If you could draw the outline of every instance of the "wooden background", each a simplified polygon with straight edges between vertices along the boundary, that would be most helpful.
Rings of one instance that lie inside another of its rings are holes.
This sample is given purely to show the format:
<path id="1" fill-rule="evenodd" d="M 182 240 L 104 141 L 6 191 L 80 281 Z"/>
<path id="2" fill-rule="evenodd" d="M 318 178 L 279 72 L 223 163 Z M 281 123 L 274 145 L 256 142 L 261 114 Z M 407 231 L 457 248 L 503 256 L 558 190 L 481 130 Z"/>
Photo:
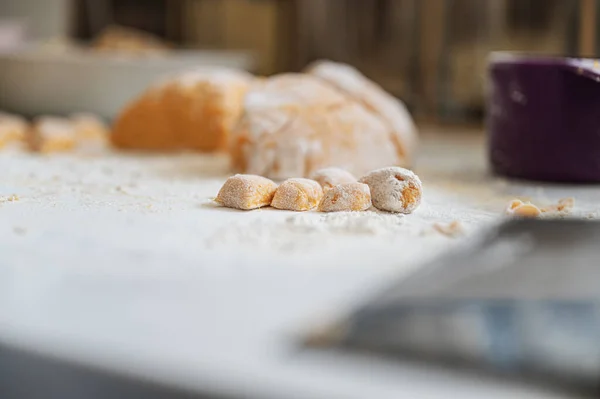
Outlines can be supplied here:
<path id="1" fill-rule="evenodd" d="M 514 50 L 550 54 L 580 54 L 591 56 L 597 53 L 597 35 L 596 20 L 598 0 L 368 0 L 76 0 L 77 8 L 76 32 L 79 37 L 89 38 L 110 22 L 144 29 L 187 47 L 201 48 L 252 49 L 260 56 L 259 73 L 266 74 L 300 69 L 313 59 L 326 58 L 351 63 L 408 103 L 413 112 L 422 117 L 442 121 L 480 120 L 484 105 L 483 90 L 487 56 L 491 50 Z"/>

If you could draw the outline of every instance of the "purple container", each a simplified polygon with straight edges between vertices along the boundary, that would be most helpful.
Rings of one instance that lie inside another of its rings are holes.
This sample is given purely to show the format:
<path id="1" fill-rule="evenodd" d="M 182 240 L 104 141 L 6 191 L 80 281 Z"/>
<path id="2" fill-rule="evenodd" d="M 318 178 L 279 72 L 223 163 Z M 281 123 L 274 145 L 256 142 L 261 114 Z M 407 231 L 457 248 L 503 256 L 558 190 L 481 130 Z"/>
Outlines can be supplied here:
<path id="1" fill-rule="evenodd" d="M 489 151 L 492 169 L 497 175 L 534 180 L 561 182 L 600 182 L 600 64 L 597 60 L 529 56 L 510 53 L 493 53 L 490 60 L 487 127 Z"/>

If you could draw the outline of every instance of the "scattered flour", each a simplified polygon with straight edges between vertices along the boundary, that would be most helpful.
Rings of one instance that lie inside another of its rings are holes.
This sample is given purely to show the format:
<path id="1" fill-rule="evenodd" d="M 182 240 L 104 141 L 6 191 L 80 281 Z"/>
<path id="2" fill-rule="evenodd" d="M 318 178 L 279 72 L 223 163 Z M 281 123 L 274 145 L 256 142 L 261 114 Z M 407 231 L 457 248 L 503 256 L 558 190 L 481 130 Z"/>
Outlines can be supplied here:
<path id="1" fill-rule="evenodd" d="M 364 234 L 373 235 L 384 234 L 396 231 L 402 224 L 403 215 L 395 214 L 384 214 L 372 211 L 364 212 L 343 212 L 324 214 L 316 218 L 305 215 L 292 216 L 286 219 L 285 223 L 289 227 L 306 231 L 320 231 L 332 233 L 355 234 Z"/>
<path id="2" fill-rule="evenodd" d="M 372 211 L 364 212 L 342 212 L 325 214 L 312 212 L 289 216 L 282 221 L 274 221 L 258 217 L 247 223 L 235 223 L 224 227 L 218 230 L 206 240 L 206 245 L 210 248 L 221 247 L 228 247 L 232 245 L 242 245 L 254 248 L 268 248 L 273 250 L 294 252 L 322 246 L 327 246 L 333 241 L 345 237 L 352 238 L 386 236 L 392 237 L 403 228 L 403 215 L 395 214 L 380 213 Z"/>

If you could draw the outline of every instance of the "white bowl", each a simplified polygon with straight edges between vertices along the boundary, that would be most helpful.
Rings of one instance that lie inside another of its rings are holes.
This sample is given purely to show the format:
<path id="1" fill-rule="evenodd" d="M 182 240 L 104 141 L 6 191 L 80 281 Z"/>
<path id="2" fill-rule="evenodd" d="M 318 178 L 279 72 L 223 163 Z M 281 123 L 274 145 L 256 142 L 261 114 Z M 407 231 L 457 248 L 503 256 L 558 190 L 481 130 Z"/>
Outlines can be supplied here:
<path id="1" fill-rule="evenodd" d="M 165 55 L 142 56 L 134 56 L 112 53 L 101 53 L 85 50 L 51 51 L 46 52 L 37 47 L 0 52 L 0 109 L 31 117 L 42 114 L 66 115 L 75 112 L 92 112 L 108 119 L 113 119 L 125 104 L 154 82 L 166 75 L 195 67 L 214 66 L 237 68 L 252 71 L 257 63 L 252 53 L 240 51 L 172 51 Z"/>

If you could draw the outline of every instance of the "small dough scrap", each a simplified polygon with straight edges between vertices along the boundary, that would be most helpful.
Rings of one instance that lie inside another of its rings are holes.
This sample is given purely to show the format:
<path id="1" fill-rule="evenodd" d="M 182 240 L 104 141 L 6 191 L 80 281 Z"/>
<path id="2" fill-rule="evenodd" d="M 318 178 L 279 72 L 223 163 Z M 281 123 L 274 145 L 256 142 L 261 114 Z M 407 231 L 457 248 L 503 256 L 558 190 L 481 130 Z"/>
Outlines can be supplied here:
<path id="1" fill-rule="evenodd" d="M 520 217 L 529 217 L 534 218 L 540 216 L 542 212 L 537 206 L 529 202 L 525 203 L 521 200 L 515 199 L 510 202 L 507 208 L 506 213 L 509 215 Z"/>
<path id="2" fill-rule="evenodd" d="M 323 190 L 317 181 L 303 178 L 291 178 L 280 184 L 275 193 L 271 205 L 275 208 L 283 210 L 300 211 L 307 211 L 316 207 L 320 202 L 323 196 Z"/>
<path id="3" fill-rule="evenodd" d="M 271 205 L 277 187 L 277 184 L 271 180 L 257 175 L 246 175 L 238 174 L 228 178 L 220 190 L 214 201 L 226 207 L 244 210 L 249 210 Z"/>
<path id="4" fill-rule="evenodd" d="M 575 204 L 575 199 L 571 197 L 565 198 L 559 200 L 557 204 L 544 207 L 540 208 L 541 213 L 552 213 L 567 214 L 571 212 Z"/>
<path id="5" fill-rule="evenodd" d="M 25 139 L 28 128 L 28 123 L 23 117 L 0 112 L 0 149 L 11 143 L 20 142 Z"/>
<path id="6" fill-rule="evenodd" d="M 356 182 L 338 185 L 326 191 L 318 208 L 319 212 L 333 212 L 356 211 L 365 211 L 371 207 L 371 193 L 368 185 Z"/>
<path id="7" fill-rule="evenodd" d="M 453 238 L 464 234 L 464 230 L 462 225 L 460 221 L 456 220 L 448 224 L 439 223 L 435 223 L 433 227 L 435 231 L 439 233 L 448 237 Z"/>
<path id="8" fill-rule="evenodd" d="M 352 183 L 357 182 L 356 177 L 346 170 L 341 168 L 331 167 L 317 170 L 312 174 L 310 178 L 318 182 L 324 190 L 330 189 L 340 184 Z"/>
<path id="9" fill-rule="evenodd" d="M 421 203 L 422 193 L 422 184 L 418 176 L 411 171 L 400 167 L 388 167 L 375 170 L 359 180 L 370 186 L 373 204 L 379 210 L 398 213 L 409 214 L 415 211 Z"/>
<path id="10" fill-rule="evenodd" d="M 30 150 L 42 153 L 63 152 L 73 150 L 77 145 L 77 137 L 75 128 L 72 122 L 68 119 L 59 117 L 47 116 L 43 116 L 36 119 L 28 133 L 27 140 Z"/>

